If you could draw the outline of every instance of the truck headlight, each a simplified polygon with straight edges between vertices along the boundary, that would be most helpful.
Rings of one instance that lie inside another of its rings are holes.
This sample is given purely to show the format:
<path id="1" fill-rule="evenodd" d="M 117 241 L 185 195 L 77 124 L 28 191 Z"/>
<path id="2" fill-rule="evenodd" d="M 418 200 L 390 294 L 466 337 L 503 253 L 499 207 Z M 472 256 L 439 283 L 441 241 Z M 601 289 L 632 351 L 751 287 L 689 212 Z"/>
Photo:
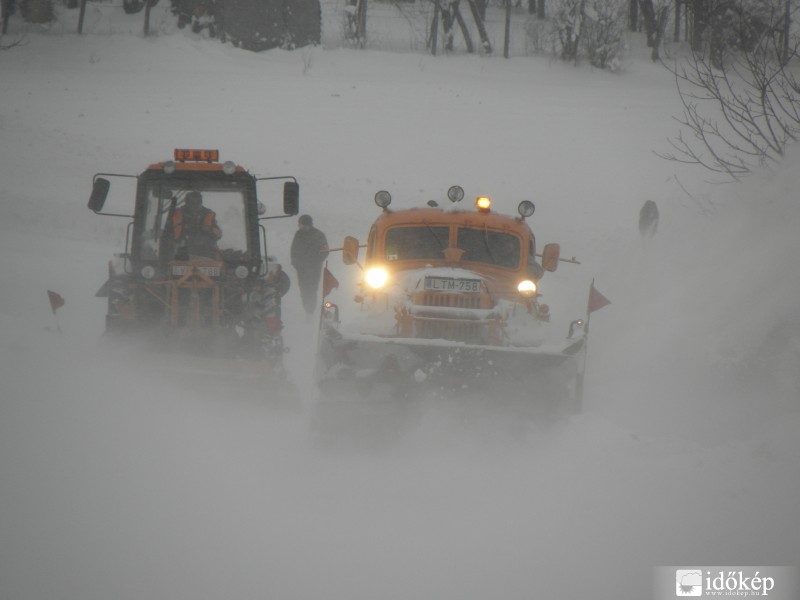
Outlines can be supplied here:
<path id="1" fill-rule="evenodd" d="M 151 279 L 155 276 L 156 272 L 154 267 L 150 265 L 145 265 L 141 270 L 141 274 L 144 279 Z"/>
<path id="2" fill-rule="evenodd" d="M 518 290 L 520 294 L 526 297 L 531 297 L 535 295 L 537 290 L 536 284 L 530 280 L 522 280 L 518 285 Z"/>
<path id="3" fill-rule="evenodd" d="M 366 270 L 365 275 L 365 280 L 370 287 L 374 289 L 380 289 L 385 285 L 388 279 L 388 273 L 386 269 L 382 267 L 373 267 Z"/>

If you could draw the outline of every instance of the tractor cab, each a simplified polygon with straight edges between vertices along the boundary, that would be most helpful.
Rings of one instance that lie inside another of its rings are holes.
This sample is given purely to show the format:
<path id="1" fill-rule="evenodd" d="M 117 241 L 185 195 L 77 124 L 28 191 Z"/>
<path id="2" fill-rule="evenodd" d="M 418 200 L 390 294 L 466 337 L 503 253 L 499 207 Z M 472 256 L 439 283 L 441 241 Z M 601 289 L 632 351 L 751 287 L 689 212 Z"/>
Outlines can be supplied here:
<path id="1" fill-rule="evenodd" d="M 267 210 L 258 197 L 257 182 L 267 179 L 283 180 L 283 216 L 297 215 L 299 208 L 299 187 L 293 176 L 258 178 L 234 162 L 220 162 L 218 150 L 176 149 L 172 160 L 151 164 L 137 176 L 99 173 L 95 175 L 88 207 L 97 214 L 131 218 L 126 234 L 125 251 L 109 264 L 109 279 L 96 295 L 108 298 L 107 329 L 111 331 L 150 328 L 162 331 L 204 330 L 215 334 L 239 329 L 250 330 L 258 323 L 258 338 L 265 332 L 280 332 L 280 297 L 289 289 L 288 277 L 268 253 L 266 229 L 263 224 Z M 136 178 L 136 188 L 133 215 L 102 213 L 111 187 L 111 178 Z"/>

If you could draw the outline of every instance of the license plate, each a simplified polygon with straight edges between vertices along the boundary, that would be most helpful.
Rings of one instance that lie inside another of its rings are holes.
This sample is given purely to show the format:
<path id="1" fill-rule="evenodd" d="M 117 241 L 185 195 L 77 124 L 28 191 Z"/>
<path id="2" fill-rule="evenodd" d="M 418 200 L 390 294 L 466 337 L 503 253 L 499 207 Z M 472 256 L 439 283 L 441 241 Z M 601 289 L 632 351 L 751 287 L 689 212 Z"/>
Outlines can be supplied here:
<path id="1" fill-rule="evenodd" d="M 220 266 L 196 266 L 195 269 L 209 277 L 216 277 L 220 276 Z M 191 266 L 183 265 L 174 265 L 172 268 L 172 274 L 176 276 L 182 276 L 190 272 L 192 268 Z"/>
<path id="2" fill-rule="evenodd" d="M 475 279 L 452 278 L 442 277 L 435 277 L 429 276 L 425 278 L 425 289 L 431 291 L 454 292 L 461 292 L 476 293 L 481 291 L 481 280 Z"/>

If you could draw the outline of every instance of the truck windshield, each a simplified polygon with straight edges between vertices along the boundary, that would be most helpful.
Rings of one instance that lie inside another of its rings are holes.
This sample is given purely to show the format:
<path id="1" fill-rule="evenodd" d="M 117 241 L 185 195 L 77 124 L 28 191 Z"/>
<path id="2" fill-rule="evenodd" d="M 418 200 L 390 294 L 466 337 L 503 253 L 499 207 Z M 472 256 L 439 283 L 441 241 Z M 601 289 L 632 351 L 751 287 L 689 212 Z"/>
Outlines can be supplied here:
<path id="1" fill-rule="evenodd" d="M 395 227 L 387 231 L 385 244 L 386 252 L 386 258 L 389 261 L 423 259 L 440 259 L 444 256 L 443 251 L 449 246 L 449 227 L 435 226 Z"/>
<path id="2" fill-rule="evenodd" d="M 480 228 L 470 228 L 462 227 L 458 229 L 457 242 L 457 247 L 464 251 L 461 261 L 470 262 L 485 263 L 510 268 L 517 268 L 520 263 L 520 241 L 518 237 L 507 233 Z"/>
<path id="3" fill-rule="evenodd" d="M 147 190 L 145 213 L 145 227 L 142 237 L 142 259 L 163 259 L 184 258 L 179 255 L 182 249 L 193 255 L 198 254 L 207 258 L 218 258 L 218 252 L 227 250 L 247 252 L 247 245 L 244 191 L 237 189 L 215 189 L 194 187 L 190 189 L 162 183 L 152 183 Z M 192 226 L 205 229 L 206 242 L 198 247 L 186 249 L 187 241 Z M 197 199 L 196 192 L 200 193 L 199 208 L 191 207 L 192 201 L 187 204 L 187 197 L 191 194 Z M 209 217 L 208 210 L 214 214 Z"/>

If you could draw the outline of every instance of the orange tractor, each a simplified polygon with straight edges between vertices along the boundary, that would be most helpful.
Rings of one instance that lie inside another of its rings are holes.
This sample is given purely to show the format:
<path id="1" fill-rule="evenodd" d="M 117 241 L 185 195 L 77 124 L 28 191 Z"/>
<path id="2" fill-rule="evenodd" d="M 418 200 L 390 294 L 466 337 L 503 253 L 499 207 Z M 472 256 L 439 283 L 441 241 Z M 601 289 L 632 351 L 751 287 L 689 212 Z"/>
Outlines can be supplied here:
<path id="1" fill-rule="evenodd" d="M 470 387 L 494 401 L 512 397 L 526 405 L 562 412 L 580 411 L 582 371 L 585 351 L 583 319 L 575 319 L 554 335 L 549 306 L 541 301 L 540 281 L 547 272 L 555 272 L 560 262 L 578 262 L 560 257 L 559 244 L 547 244 L 540 251 L 526 219 L 533 214 L 535 206 L 527 200 L 519 204 L 517 217 L 493 213 L 489 197 L 478 197 L 474 210 L 444 209 L 432 200 L 427 207 L 391 211 L 391 195 L 383 190 L 374 197 L 382 212 L 369 229 L 363 266 L 359 262 L 359 241 L 346 237 L 342 249 L 344 264 L 359 264 L 363 273 L 354 306 L 324 305 L 318 352 L 318 378 L 322 403 L 336 395 L 335 389 L 350 386 L 344 396 L 366 396 L 378 386 L 391 384 L 393 398 L 408 398 L 420 385 L 448 390 L 457 396 Z M 453 185 L 447 196 L 454 204 L 463 200 L 464 189 Z"/>
<path id="2" fill-rule="evenodd" d="M 283 179 L 283 216 L 297 215 L 299 207 L 299 185 L 293 177 L 258 178 L 233 162 L 220 162 L 218 150 L 177 149 L 172 160 L 151 164 L 140 175 L 95 174 L 88 206 L 94 213 L 133 219 L 128 225 L 124 252 L 109 262 L 109 278 L 96 295 L 107 299 L 106 332 L 149 332 L 162 339 L 201 353 L 265 358 L 278 366 L 284 351 L 282 336 L 281 297 L 289 290 L 289 278 L 267 251 L 266 231 L 262 223 L 266 210 L 257 195 L 258 181 Z M 134 214 L 103 213 L 112 177 L 136 179 Z"/>

